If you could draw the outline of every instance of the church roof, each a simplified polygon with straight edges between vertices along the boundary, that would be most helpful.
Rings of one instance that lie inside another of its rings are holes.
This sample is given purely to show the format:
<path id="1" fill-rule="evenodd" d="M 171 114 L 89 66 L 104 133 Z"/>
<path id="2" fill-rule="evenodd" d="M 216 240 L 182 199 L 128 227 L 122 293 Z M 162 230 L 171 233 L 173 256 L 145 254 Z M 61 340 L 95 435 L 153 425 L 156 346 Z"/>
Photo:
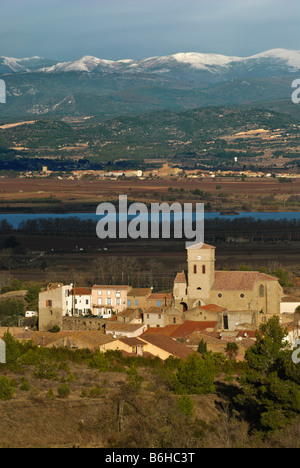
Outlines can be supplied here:
<path id="1" fill-rule="evenodd" d="M 278 281 L 278 279 L 272 276 L 264 274 L 254 271 L 215 271 L 215 280 L 213 285 L 212 290 L 252 290 L 256 282 L 263 281 Z"/>

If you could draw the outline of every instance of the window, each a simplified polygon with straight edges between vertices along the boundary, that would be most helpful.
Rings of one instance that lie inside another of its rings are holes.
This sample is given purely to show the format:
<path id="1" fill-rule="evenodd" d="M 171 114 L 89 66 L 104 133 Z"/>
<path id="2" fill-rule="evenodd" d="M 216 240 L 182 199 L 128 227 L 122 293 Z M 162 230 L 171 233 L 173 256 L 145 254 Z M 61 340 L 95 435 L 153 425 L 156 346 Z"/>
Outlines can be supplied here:
<path id="1" fill-rule="evenodd" d="M 89 303 L 89 300 L 87 298 L 86 300 L 86 305 L 90 304 Z"/>
<path id="2" fill-rule="evenodd" d="M 158 319 L 161 319 L 161 314 L 159 314 L 158 317 Z"/>
<path id="3" fill-rule="evenodd" d="M 194 274 L 197 274 L 197 265 L 194 265 Z"/>
<path id="4" fill-rule="evenodd" d="M 222 298 L 223 296 L 220 292 L 218 295 L 218 298 Z"/>
<path id="5" fill-rule="evenodd" d="M 102 291 L 100 290 L 98 290 L 98 295 L 102 295 Z"/>
<path id="6" fill-rule="evenodd" d="M 121 295 L 120 291 L 116 291 L 116 298 L 120 298 L 121 296 Z"/>
<path id="7" fill-rule="evenodd" d="M 112 305 L 112 299 L 111 298 L 107 298 L 107 305 Z"/>
<path id="8" fill-rule="evenodd" d="M 52 307 L 52 300 L 47 300 L 46 303 L 46 307 Z"/>
<path id="9" fill-rule="evenodd" d="M 121 305 L 121 299 L 116 299 L 116 305 Z"/>
<path id="10" fill-rule="evenodd" d="M 149 314 L 147 314 L 147 319 L 149 319 Z"/>
<path id="11" fill-rule="evenodd" d="M 102 305 L 102 298 L 98 298 L 98 305 Z"/>
<path id="12" fill-rule="evenodd" d="M 139 302 L 138 300 L 135 300 L 135 306 L 138 306 Z"/>
<path id="13" fill-rule="evenodd" d="M 157 303 L 157 307 L 161 307 L 162 304 L 160 300 L 158 300 Z"/>
<path id="14" fill-rule="evenodd" d="M 176 324 L 176 318 L 174 316 L 173 321 L 173 323 Z"/>
<path id="15" fill-rule="evenodd" d="M 131 300 L 128 300 L 128 307 L 131 307 Z"/>
<path id="16" fill-rule="evenodd" d="M 111 291 L 107 291 L 107 295 L 110 296 L 111 296 Z"/>
<path id="17" fill-rule="evenodd" d="M 204 264 L 202 267 L 202 274 L 205 274 L 206 272 L 206 267 Z"/>
<path id="18" fill-rule="evenodd" d="M 245 296 L 242 292 L 240 295 L 240 299 L 241 297 L 243 299 Z"/>
<path id="19" fill-rule="evenodd" d="M 265 293 L 265 290 L 264 285 L 260 285 L 259 290 L 259 297 L 264 297 Z"/>

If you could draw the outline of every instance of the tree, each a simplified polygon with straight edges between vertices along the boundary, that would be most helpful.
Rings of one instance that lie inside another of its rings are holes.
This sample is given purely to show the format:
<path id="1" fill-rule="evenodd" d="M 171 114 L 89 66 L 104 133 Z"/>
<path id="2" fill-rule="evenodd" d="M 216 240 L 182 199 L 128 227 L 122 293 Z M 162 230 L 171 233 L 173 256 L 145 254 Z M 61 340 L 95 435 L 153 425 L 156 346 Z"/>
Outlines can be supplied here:
<path id="1" fill-rule="evenodd" d="M 197 351 L 199 354 L 203 354 L 207 353 L 207 344 L 202 338 L 201 341 L 199 343 Z"/>
<path id="2" fill-rule="evenodd" d="M 296 416 L 300 414 L 300 406 L 299 373 L 291 359 L 291 351 L 287 349 L 287 344 L 284 340 L 287 332 L 282 328 L 278 317 L 274 316 L 266 323 L 260 326 L 262 334 L 257 334 L 257 340 L 255 344 L 246 351 L 245 357 L 249 366 L 249 371 L 240 378 L 241 392 L 235 399 L 245 416 L 254 428 L 267 432 L 282 428 L 287 424 Z"/>
<path id="3" fill-rule="evenodd" d="M 209 355 L 205 355 L 201 356 L 197 353 L 193 353 L 188 356 L 187 360 L 182 360 L 178 370 L 174 378 L 174 389 L 176 393 L 183 394 L 185 393 L 190 394 L 200 394 L 213 393 L 215 389 L 214 384 L 214 380 L 216 372 L 213 360 Z"/>

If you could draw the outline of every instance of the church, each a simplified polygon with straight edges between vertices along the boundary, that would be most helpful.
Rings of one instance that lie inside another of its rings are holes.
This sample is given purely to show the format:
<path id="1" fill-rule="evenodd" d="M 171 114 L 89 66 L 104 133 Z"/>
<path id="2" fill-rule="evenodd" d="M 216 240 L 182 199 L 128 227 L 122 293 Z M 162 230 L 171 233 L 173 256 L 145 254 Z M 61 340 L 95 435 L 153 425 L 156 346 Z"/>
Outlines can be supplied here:
<path id="1" fill-rule="evenodd" d="M 256 326 L 268 320 L 271 316 L 280 314 L 280 304 L 283 291 L 277 278 L 257 271 L 215 271 L 215 247 L 202 243 L 193 245 L 187 248 L 187 271 L 179 272 L 175 279 L 173 293 L 175 307 L 182 310 L 185 320 L 199 320 L 199 310 L 223 310 L 221 329 L 234 329 L 238 323 L 250 323 Z"/>

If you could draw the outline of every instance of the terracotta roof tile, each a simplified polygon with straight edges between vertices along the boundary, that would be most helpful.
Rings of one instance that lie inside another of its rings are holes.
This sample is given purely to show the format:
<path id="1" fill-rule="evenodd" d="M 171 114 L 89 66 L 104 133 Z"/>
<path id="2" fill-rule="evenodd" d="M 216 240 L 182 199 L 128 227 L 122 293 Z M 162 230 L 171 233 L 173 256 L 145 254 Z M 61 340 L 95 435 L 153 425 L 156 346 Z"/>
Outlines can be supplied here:
<path id="1" fill-rule="evenodd" d="M 164 327 L 151 327 L 146 330 L 141 336 L 143 337 L 145 335 L 160 335 L 169 336 L 181 325 L 179 324 L 175 325 L 168 325 Z"/>
<path id="2" fill-rule="evenodd" d="M 212 290 L 252 290 L 254 287 L 256 282 L 261 281 L 278 281 L 278 279 L 269 275 L 262 274 L 258 272 L 254 271 L 215 271 L 215 280 L 213 285 Z"/>
<path id="3" fill-rule="evenodd" d="M 219 306 L 214 304 L 208 304 L 203 306 L 197 307 L 197 309 L 198 309 L 206 311 L 218 313 L 223 311 L 227 309 L 224 307 Z"/>
<path id="4" fill-rule="evenodd" d="M 143 335 L 143 340 L 165 351 L 178 358 L 182 359 L 186 359 L 190 353 L 194 353 L 191 349 L 171 338 L 163 335 Z"/>
<path id="5" fill-rule="evenodd" d="M 75 295 L 91 295 L 92 290 L 91 288 L 79 287 L 77 288 L 75 288 Z M 74 289 L 71 289 L 70 291 L 70 295 L 73 295 L 74 293 Z"/>
<path id="6" fill-rule="evenodd" d="M 181 273 L 177 273 L 177 275 L 175 279 L 175 283 L 187 283 L 187 280 L 186 275 L 184 271 L 184 269 Z"/>
<path id="7" fill-rule="evenodd" d="M 128 296 L 131 297 L 139 297 L 144 296 L 146 297 L 151 295 L 152 291 L 152 289 L 150 288 L 133 288 L 128 292 Z"/>
<path id="8" fill-rule="evenodd" d="M 207 249 L 216 249 L 216 247 L 203 243 L 199 243 L 195 244 L 187 248 L 189 250 L 202 249 L 200 248 Z"/>
<path id="9" fill-rule="evenodd" d="M 194 333 L 192 332 L 205 330 L 210 328 L 214 329 L 217 325 L 217 321 L 186 321 L 178 327 L 170 336 L 170 337 L 175 338 L 183 338 L 188 336 Z"/>

